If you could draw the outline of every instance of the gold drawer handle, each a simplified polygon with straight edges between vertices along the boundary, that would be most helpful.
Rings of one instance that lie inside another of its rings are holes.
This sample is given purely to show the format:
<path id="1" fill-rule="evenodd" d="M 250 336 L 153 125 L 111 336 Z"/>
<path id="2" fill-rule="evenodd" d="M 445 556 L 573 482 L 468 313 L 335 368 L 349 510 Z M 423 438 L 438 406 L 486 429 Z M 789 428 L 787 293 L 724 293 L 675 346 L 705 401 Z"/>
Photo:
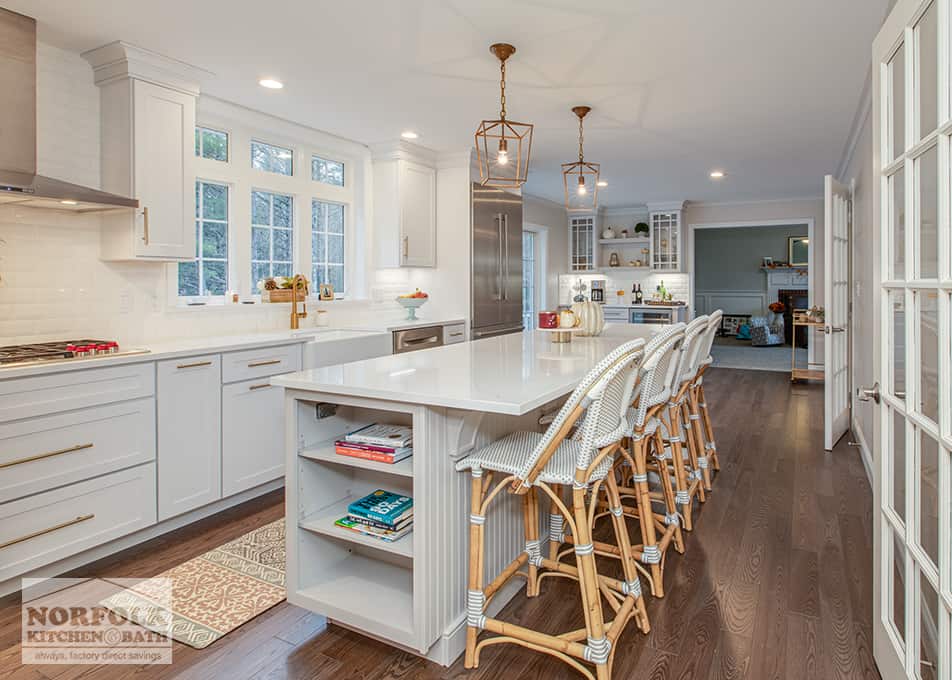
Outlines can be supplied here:
<path id="1" fill-rule="evenodd" d="M 458 337 L 463 335 L 463 332 L 453 332 L 455 333 L 450 333 L 450 337 Z"/>
<path id="2" fill-rule="evenodd" d="M 26 535 L 0 544 L 0 550 L 43 535 L 86 521 L 95 517 L 95 514 L 90 513 L 45 529 L 34 532 Z"/>
<path id="3" fill-rule="evenodd" d="M 0 463 L 0 469 L 11 467 L 21 464 L 51 457 L 86 449 L 93 447 L 93 443 L 88 443 L 84 444 L 76 445 L 70 447 L 35 455 L 22 458 L 6 462 Z"/>
<path id="4" fill-rule="evenodd" d="M 274 365 L 282 363 L 282 359 L 275 359 L 271 360 L 252 362 L 248 363 L 248 367 L 251 368 L 265 366 L 270 365 Z"/>
<path id="5" fill-rule="evenodd" d="M 143 220 L 143 240 L 146 245 L 149 245 L 150 234 L 149 215 L 149 208 L 144 206 L 142 210 Z"/>
<path id="6" fill-rule="evenodd" d="M 184 364 L 180 364 L 176 367 L 179 369 L 193 368 L 197 367 L 208 366 L 213 363 L 210 361 L 202 361 L 204 362 L 199 362 Z"/>
<path id="7" fill-rule="evenodd" d="M 272 386 L 269 384 L 255 384 L 257 385 L 253 385 L 249 386 L 249 390 L 251 391 L 268 388 Z"/>

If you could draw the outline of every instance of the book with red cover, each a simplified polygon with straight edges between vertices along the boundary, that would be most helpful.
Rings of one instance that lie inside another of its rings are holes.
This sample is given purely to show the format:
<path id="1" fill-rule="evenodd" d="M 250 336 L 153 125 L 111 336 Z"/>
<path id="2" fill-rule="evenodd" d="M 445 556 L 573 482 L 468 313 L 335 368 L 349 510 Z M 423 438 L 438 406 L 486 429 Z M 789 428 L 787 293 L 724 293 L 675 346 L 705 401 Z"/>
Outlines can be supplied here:
<path id="1" fill-rule="evenodd" d="M 335 450 L 336 454 L 378 462 L 391 464 L 399 462 L 411 456 L 412 454 L 412 449 L 408 449 L 401 453 L 388 453 L 346 446 L 336 445 Z"/>
<path id="2" fill-rule="evenodd" d="M 344 439 L 339 439 L 335 441 L 335 446 L 343 447 L 347 448 L 364 450 L 390 454 L 399 454 L 405 452 L 412 452 L 412 447 L 394 447 L 354 442 Z"/>

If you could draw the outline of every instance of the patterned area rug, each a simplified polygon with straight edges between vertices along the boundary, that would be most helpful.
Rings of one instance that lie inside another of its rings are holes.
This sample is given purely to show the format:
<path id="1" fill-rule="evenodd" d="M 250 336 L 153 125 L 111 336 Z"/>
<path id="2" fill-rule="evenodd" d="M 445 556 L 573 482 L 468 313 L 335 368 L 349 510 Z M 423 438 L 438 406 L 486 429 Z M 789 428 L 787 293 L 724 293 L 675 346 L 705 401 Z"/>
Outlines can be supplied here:
<path id="1" fill-rule="evenodd" d="M 172 639 L 196 648 L 203 648 L 285 599 L 285 524 L 282 518 L 160 574 L 154 578 L 172 579 Z M 103 600 L 103 606 L 149 629 L 152 616 L 144 612 L 155 611 L 150 595 L 153 578 Z"/>

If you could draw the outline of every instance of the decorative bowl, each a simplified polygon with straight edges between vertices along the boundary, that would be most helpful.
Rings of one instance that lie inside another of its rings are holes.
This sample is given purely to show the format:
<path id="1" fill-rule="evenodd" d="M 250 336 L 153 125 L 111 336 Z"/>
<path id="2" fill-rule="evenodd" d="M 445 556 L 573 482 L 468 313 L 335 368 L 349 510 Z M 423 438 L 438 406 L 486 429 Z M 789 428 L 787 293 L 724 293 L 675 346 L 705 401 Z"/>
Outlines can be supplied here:
<path id="1" fill-rule="evenodd" d="M 414 298 L 398 297 L 397 302 L 407 310 L 407 320 L 417 320 L 416 314 L 416 310 L 428 301 L 428 298 Z"/>

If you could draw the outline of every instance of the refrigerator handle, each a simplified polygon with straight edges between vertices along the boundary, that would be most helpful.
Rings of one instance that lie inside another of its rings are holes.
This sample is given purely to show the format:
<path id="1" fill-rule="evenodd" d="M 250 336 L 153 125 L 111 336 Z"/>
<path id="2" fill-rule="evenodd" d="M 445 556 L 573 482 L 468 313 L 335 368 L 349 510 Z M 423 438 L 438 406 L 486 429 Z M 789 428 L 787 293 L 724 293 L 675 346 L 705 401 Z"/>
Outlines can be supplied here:
<path id="1" fill-rule="evenodd" d="M 509 237 L 508 214 L 503 212 L 502 216 L 504 223 L 504 232 L 505 252 L 504 254 L 505 270 L 503 278 L 503 292 L 502 297 L 504 301 L 508 301 L 508 288 L 510 271 L 509 256 Z"/>
<path id="2" fill-rule="evenodd" d="M 496 273 L 497 283 L 497 291 L 496 300 L 503 300 L 503 277 L 502 273 L 503 265 L 503 213 L 497 213 L 496 217 L 498 242 L 497 255 L 497 269 Z"/>

